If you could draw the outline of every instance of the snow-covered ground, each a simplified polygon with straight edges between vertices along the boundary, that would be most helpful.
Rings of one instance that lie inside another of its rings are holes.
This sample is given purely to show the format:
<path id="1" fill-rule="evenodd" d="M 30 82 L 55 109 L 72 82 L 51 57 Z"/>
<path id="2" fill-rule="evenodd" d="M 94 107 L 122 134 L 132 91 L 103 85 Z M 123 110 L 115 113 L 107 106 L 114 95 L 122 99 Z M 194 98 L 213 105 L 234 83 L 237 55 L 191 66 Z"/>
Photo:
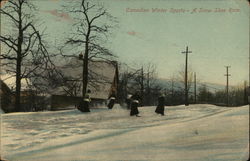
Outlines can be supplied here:
<path id="1" fill-rule="evenodd" d="M 3 114 L 4 112 L 0 107 L 0 114 Z"/>
<path id="2" fill-rule="evenodd" d="M 133 160 L 142 161 L 181 161 L 185 160 L 194 161 L 247 161 L 249 154 L 249 106 L 231 108 L 212 106 L 214 105 L 191 105 L 187 107 L 183 106 L 175 106 L 165 107 L 166 116 L 158 115 L 154 113 L 155 107 L 139 107 L 141 117 L 129 117 L 129 111 L 118 106 L 111 110 L 105 109 L 92 109 L 92 113 L 82 113 L 76 110 L 22 113 L 1 114 L 2 123 L 1 132 L 1 156 L 10 161 L 92 161 L 96 160 L 105 161 L 129 161 Z"/>

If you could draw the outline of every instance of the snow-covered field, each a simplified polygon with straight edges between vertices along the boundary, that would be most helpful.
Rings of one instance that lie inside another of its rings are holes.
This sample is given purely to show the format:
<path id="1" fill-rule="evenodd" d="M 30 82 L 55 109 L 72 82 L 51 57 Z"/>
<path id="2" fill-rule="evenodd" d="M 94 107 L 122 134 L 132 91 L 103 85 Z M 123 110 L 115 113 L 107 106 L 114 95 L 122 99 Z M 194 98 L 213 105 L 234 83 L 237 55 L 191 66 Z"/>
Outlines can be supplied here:
<path id="1" fill-rule="evenodd" d="M 142 161 L 182 161 L 186 160 L 193 161 L 247 161 L 249 154 L 249 106 L 231 108 L 212 106 L 214 105 L 191 105 L 187 107 L 183 106 L 175 106 L 165 107 L 166 116 L 158 115 L 154 113 L 155 107 L 139 107 L 141 117 L 129 117 L 129 111 L 118 106 L 111 110 L 105 109 L 92 109 L 92 113 L 82 113 L 76 110 L 22 113 L 1 114 L 2 123 L 1 132 L 1 156 L 5 159 L 11 161 L 91 161 L 99 160 L 102 161 L 129 161 L 133 160 Z"/>

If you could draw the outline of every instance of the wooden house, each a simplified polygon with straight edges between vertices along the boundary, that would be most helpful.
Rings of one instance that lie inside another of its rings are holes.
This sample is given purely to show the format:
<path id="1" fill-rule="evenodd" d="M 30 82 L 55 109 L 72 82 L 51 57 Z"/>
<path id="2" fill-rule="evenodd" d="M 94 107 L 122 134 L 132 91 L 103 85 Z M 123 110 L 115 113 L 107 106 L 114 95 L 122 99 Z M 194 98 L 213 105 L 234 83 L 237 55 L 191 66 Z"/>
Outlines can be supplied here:
<path id="1" fill-rule="evenodd" d="M 117 95 L 118 83 L 118 67 L 117 62 L 95 61 L 89 61 L 89 80 L 87 89 L 91 91 L 90 95 L 91 99 L 90 107 L 105 107 L 108 99 L 111 94 Z M 51 92 L 51 110 L 55 110 L 70 109 L 75 108 L 79 103 L 82 98 L 82 71 L 83 69 L 82 64 L 82 60 L 74 58 L 65 65 L 57 68 L 62 73 L 63 77 L 63 85 L 56 88 Z"/>
<path id="2" fill-rule="evenodd" d="M 3 80 L 0 80 L 0 101 L 1 105 L 0 103 L 1 110 L 3 110 L 5 112 L 11 112 L 15 109 L 14 108 L 12 105 L 11 107 L 13 95 L 10 89 Z"/>
<path id="3" fill-rule="evenodd" d="M 6 112 L 13 112 L 14 110 L 15 94 L 16 84 L 15 80 L 16 80 L 15 76 L 13 76 L 8 74 L 5 74 L 1 75 L 1 81 L 0 79 L 1 85 L 1 91 L 0 89 L 1 97 L 1 106 L 3 111 Z M 27 79 L 21 79 L 21 84 L 20 99 L 21 107 L 20 111 L 32 111 L 34 107 L 34 100 L 33 98 L 35 90 L 32 86 L 32 84 L 30 80 L 26 78 Z"/>

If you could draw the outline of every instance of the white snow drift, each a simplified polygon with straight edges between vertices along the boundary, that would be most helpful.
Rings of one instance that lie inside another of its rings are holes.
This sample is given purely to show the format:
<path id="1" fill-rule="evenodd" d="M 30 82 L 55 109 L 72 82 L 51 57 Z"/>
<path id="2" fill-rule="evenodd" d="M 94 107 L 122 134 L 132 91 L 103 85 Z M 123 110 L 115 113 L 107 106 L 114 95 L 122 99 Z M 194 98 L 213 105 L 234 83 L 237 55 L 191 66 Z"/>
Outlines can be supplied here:
<path id="1" fill-rule="evenodd" d="M 82 113 L 77 110 L 50 112 L 41 112 L 23 113 L 1 114 L 2 119 L 1 156 L 10 161 L 74 161 L 92 160 L 109 161 L 139 160 L 142 161 L 179 161 L 183 160 L 198 161 L 245 161 L 249 155 L 249 106 L 231 108 L 219 107 L 211 105 L 191 105 L 187 107 L 183 106 L 165 107 L 166 116 L 158 115 L 154 113 L 155 107 L 143 107 L 139 108 L 141 117 L 130 117 L 128 110 L 117 107 L 112 110 L 104 109 L 92 109 L 92 113 Z"/>

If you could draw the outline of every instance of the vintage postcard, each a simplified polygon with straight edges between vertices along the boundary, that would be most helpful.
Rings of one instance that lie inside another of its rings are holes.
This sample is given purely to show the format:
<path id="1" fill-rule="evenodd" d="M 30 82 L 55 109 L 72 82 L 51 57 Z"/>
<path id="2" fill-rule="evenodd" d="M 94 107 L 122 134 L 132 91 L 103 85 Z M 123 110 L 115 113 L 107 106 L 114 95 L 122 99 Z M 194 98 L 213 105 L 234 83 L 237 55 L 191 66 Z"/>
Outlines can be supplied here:
<path id="1" fill-rule="evenodd" d="M 0 161 L 185 161 L 249 161 L 249 108 L 250 96 L 249 73 L 250 69 L 249 36 L 249 1 L 245 0 L 0 0 L 0 106 Z"/>

